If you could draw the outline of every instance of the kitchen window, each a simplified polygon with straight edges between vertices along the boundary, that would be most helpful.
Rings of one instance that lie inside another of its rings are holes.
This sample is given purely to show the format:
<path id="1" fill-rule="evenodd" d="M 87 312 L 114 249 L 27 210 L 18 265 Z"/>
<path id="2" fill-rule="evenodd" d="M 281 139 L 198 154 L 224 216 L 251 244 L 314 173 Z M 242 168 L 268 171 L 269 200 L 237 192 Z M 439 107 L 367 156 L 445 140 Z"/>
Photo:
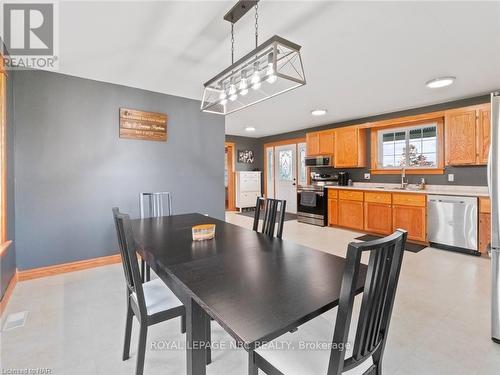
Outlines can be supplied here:
<path id="1" fill-rule="evenodd" d="M 409 173 L 418 174 L 439 174 L 443 173 L 443 124 L 442 120 L 434 121 L 406 126 L 395 126 L 390 128 L 372 129 L 372 145 L 376 145 L 372 151 L 372 173 L 386 174 L 396 173 L 400 173 L 402 168 L 406 168 Z"/>

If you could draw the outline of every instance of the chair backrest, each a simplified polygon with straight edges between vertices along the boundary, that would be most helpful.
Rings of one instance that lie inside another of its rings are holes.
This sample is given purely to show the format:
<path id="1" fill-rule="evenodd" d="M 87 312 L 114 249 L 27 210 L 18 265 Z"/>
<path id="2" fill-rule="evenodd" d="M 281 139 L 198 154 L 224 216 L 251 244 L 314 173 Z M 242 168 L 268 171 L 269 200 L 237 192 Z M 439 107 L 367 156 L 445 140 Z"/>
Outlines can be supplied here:
<path id="1" fill-rule="evenodd" d="M 328 371 L 328 375 L 339 375 L 357 366 L 373 355 L 381 359 L 384 350 L 396 292 L 404 251 L 407 235 L 406 231 L 399 229 L 394 233 L 387 237 L 368 242 L 350 243 L 348 247 L 345 270 L 342 281 L 341 292 Z M 345 350 L 348 340 L 357 282 L 362 254 L 364 252 L 370 252 L 368 267 L 363 292 L 359 318 L 356 330 L 352 358 L 345 359 Z"/>
<path id="2" fill-rule="evenodd" d="M 132 229 L 128 215 L 120 213 L 118 208 L 116 207 L 112 209 L 119 246 L 127 286 L 128 294 L 135 293 L 137 298 L 140 314 L 145 316 L 147 314 L 142 285 L 142 280 L 140 274 Z"/>
<path id="3" fill-rule="evenodd" d="M 284 223 L 286 204 L 286 200 L 281 200 L 266 198 L 257 197 L 253 226 L 253 230 L 258 232 L 259 221 L 261 212 L 261 203 L 264 202 L 263 221 L 261 231 L 262 233 L 272 237 L 275 235 L 276 221 L 278 221 L 278 227 L 276 233 L 276 237 L 281 239 L 282 237 Z"/>
<path id="4" fill-rule="evenodd" d="M 140 207 L 140 217 L 143 218 L 157 217 L 168 216 L 172 215 L 172 203 L 171 194 L 168 192 L 142 192 L 139 197 Z"/>

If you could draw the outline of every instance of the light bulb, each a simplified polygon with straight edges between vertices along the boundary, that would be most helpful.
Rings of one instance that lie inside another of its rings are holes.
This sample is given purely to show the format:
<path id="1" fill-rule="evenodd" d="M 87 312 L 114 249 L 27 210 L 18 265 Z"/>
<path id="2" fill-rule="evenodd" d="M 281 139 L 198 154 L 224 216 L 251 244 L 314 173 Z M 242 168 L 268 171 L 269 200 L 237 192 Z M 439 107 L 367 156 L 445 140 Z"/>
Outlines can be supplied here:
<path id="1" fill-rule="evenodd" d="M 277 77 L 275 73 L 273 59 L 274 55 L 272 51 L 271 53 L 268 54 L 268 65 L 266 73 L 267 76 L 266 81 L 271 84 L 277 81 Z"/>
<path id="2" fill-rule="evenodd" d="M 253 74 L 251 79 L 252 87 L 255 90 L 259 89 L 261 86 L 261 82 L 260 75 L 258 71 L 255 71 Z"/>
<path id="3" fill-rule="evenodd" d="M 229 88 L 229 93 L 228 91 L 229 96 L 229 100 L 231 101 L 235 101 L 237 97 L 237 95 L 236 86 L 232 83 Z"/>
<path id="4" fill-rule="evenodd" d="M 244 96 L 248 93 L 248 87 L 247 80 L 246 78 L 242 78 L 239 85 L 239 90 L 241 95 Z"/>
<path id="5" fill-rule="evenodd" d="M 275 74 L 273 66 L 270 64 L 267 69 L 266 76 L 267 74 L 267 78 L 266 80 L 267 82 L 272 84 L 272 83 L 276 82 L 277 78 L 276 74 Z"/>
<path id="6" fill-rule="evenodd" d="M 224 105 L 226 104 L 228 100 L 227 99 L 227 95 L 225 90 L 224 87 L 219 96 L 220 104 Z"/>

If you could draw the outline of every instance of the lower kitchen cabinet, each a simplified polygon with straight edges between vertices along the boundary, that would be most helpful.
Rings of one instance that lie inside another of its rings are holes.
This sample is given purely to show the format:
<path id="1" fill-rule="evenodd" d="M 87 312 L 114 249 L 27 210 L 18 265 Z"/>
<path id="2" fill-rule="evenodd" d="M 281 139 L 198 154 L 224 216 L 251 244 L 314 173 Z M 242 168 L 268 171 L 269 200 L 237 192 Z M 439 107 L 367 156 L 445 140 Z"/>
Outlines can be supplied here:
<path id="1" fill-rule="evenodd" d="M 482 253 L 486 253 L 488 244 L 491 242 L 491 203 L 489 198 L 485 197 L 480 197 L 479 200 L 479 251 Z"/>
<path id="2" fill-rule="evenodd" d="M 364 230 L 368 232 L 383 234 L 387 235 L 392 233 L 393 228 L 392 223 L 392 206 L 389 204 L 374 203 L 370 202 L 364 202 Z"/>
<path id="3" fill-rule="evenodd" d="M 488 245 L 491 241 L 491 214 L 487 213 L 479 213 L 479 251 L 486 254 Z"/>
<path id="4" fill-rule="evenodd" d="M 328 225 L 337 225 L 338 223 L 338 200 L 336 199 L 328 199 Z"/>
<path id="5" fill-rule="evenodd" d="M 426 207 L 406 206 L 400 206 L 394 205 L 392 210 L 393 224 L 393 230 L 400 228 L 406 230 L 408 233 L 408 239 L 411 240 L 426 242 Z"/>
<path id="6" fill-rule="evenodd" d="M 364 230 L 364 206 L 362 201 L 356 201 L 344 200 L 338 199 L 338 225 L 343 227 L 360 230 Z"/>

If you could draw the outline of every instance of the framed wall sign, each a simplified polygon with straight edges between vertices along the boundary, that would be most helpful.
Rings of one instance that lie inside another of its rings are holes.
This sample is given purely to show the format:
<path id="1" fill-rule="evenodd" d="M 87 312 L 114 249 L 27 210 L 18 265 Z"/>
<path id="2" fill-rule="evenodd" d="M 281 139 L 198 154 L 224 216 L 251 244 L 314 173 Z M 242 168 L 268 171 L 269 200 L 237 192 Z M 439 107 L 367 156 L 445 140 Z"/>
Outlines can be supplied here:
<path id="1" fill-rule="evenodd" d="M 238 150 L 238 163 L 244 163 L 253 164 L 255 160 L 254 152 L 251 150 Z"/>
<path id="2" fill-rule="evenodd" d="M 120 108 L 119 134 L 120 138 L 143 140 L 159 141 L 166 142 L 167 138 L 167 115 L 162 113 L 148 112 L 125 108 Z"/>

